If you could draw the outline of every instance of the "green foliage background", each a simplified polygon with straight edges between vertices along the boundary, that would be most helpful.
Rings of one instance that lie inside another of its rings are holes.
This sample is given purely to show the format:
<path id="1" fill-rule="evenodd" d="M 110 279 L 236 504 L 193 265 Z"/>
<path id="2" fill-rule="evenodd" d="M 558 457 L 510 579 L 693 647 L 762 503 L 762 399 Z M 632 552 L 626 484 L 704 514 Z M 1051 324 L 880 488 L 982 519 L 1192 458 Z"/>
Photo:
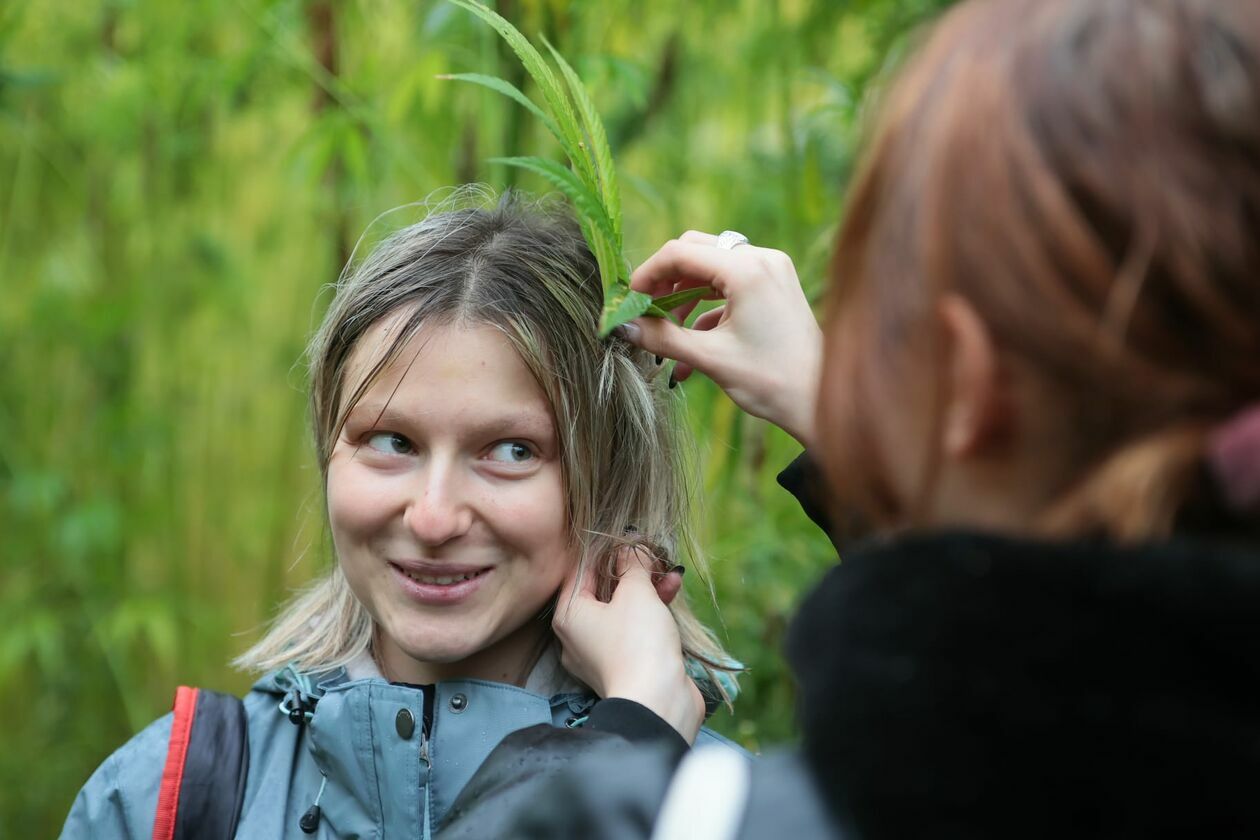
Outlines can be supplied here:
<path id="1" fill-rule="evenodd" d="M 530 90 L 516 61 L 490 30 L 453 6 L 431 0 L 103 0 L 10 0 L 0 5 L 0 721 L 0 836 L 54 836 L 77 789 L 106 754 L 167 708 L 178 682 L 244 692 L 251 680 L 225 664 L 247 646 L 287 593 L 330 563 L 304 412 L 301 350 L 357 237 L 380 212 L 470 180 L 543 192 L 545 185 L 485 160 L 498 156 L 558 153 L 534 119 L 499 95 L 434 77 L 451 72 L 491 72 Z M 736 229 L 794 255 L 807 288 L 818 293 L 869 90 L 915 26 L 949 0 L 693 0 L 689 2 L 500 0 L 496 8 L 530 36 L 544 32 L 586 78 L 607 123 L 623 181 L 627 253 L 636 263 L 684 229 Z M 795 601 L 834 558 L 827 543 L 772 480 L 798 449 L 785 435 L 741 414 L 698 376 L 679 389 L 701 444 L 707 544 L 720 611 L 700 607 L 750 669 L 735 713 L 715 725 L 755 750 L 793 738 L 791 683 L 778 652 Z M 704 605 L 706 581 L 688 577 L 692 601 Z"/>

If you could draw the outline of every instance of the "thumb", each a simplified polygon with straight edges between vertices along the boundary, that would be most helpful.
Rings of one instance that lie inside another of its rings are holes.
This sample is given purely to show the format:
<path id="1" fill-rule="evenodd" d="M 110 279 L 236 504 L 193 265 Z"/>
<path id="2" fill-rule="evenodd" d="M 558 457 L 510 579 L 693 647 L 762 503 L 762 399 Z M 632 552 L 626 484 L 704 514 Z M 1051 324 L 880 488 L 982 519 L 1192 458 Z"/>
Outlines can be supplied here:
<path id="1" fill-rule="evenodd" d="M 677 571 L 672 570 L 665 573 L 653 582 L 662 603 L 669 607 L 682 589 L 682 574 Z"/>
<path id="2" fill-rule="evenodd" d="M 597 602 L 596 593 L 596 576 L 592 563 L 577 563 L 566 577 L 558 594 L 553 625 L 557 622 L 562 623 L 570 617 L 570 610 L 582 601 Z"/>
<path id="3" fill-rule="evenodd" d="M 620 334 L 628 341 L 645 350 L 656 355 L 670 358 L 704 371 L 707 366 L 705 362 L 709 357 L 709 344 L 712 337 L 705 332 L 686 329 L 665 318 L 651 317 L 640 317 L 622 326 Z"/>
<path id="4" fill-rule="evenodd" d="M 652 576 L 652 571 L 655 561 L 645 550 L 635 547 L 629 547 L 621 550 L 617 560 L 616 569 L 618 577 L 618 584 L 613 596 L 614 600 L 620 596 L 630 597 L 634 594 L 642 595 L 647 592 L 654 599 L 658 598 Z"/>

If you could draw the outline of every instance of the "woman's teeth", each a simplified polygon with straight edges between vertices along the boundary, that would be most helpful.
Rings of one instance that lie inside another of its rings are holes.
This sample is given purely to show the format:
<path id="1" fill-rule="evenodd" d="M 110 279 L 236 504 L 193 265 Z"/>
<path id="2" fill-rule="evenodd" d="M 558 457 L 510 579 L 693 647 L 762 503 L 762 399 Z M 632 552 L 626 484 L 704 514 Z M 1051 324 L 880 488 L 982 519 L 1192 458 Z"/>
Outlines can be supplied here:
<path id="1" fill-rule="evenodd" d="M 428 585 L 450 585 L 472 579 L 480 574 L 481 571 L 472 572 L 459 575 L 437 576 L 420 575 L 409 571 L 405 569 L 401 569 L 405 575 L 417 582 Z"/>

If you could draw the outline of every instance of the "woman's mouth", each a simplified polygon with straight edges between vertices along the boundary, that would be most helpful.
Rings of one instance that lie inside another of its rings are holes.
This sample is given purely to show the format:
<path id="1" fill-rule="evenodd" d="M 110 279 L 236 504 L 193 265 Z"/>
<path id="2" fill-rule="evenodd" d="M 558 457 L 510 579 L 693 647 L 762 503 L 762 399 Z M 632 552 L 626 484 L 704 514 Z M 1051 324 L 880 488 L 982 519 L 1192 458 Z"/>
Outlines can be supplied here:
<path id="1" fill-rule="evenodd" d="M 442 585 L 444 586 L 472 579 L 487 570 L 479 570 L 474 572 L 464 573 L 456 576 L 448 575 L 443 576 L 423 575 L 418 573 L 414 573 L 399 566 L 399 570 L 413 580 L 419 583 L 431 585 Z"/>
<path id="2" fill-rule="evenodd" d="M 449 569 L 417 568 L 390 562 L 390 566 L 404 593 L 413 600 L 429 605 L 446 605 L 458 603 L 471 596 L 482 584 L 488 575 L 493 571 L 493 567 L 476 568 L 464 567 Z"/>

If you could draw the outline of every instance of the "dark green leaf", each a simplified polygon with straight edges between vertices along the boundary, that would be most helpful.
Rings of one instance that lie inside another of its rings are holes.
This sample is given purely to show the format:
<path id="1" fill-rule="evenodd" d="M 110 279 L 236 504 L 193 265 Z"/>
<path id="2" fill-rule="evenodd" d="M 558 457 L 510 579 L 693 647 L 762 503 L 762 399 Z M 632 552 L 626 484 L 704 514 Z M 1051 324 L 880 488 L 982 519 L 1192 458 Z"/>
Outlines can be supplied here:
<path id="1" fill-rule="evenodd" d="M 600 325 L 600 337 L 606 336 L 616 327 L 642 315 L 651 305 L 650 297 L 640 292 L 623 288 L 618 288 L 610 295 L 606 296 L 605 306 Z"/>
<path id="2" fill-rule="evenodd" d="M 654 298 L 652 302 L 656 307 L 668 312 L 690 302 L 704 299 L 715 292 L 710 286 L 701 286 L 661 296 Z"/>
<path id="3" fill-rule="evenodd" d="M 606 212 L 611 222 L 617 247 L 621 248 L 621 202 L 614 162 L 603 123 L 591 98 L 580 78 L 560 53 L 544 38 L 543 41 L 559 66 L 567 82 L 574 101 L 578 107 L 589 142 L 589 148 L 600 183 L 600 191 Z"/>

